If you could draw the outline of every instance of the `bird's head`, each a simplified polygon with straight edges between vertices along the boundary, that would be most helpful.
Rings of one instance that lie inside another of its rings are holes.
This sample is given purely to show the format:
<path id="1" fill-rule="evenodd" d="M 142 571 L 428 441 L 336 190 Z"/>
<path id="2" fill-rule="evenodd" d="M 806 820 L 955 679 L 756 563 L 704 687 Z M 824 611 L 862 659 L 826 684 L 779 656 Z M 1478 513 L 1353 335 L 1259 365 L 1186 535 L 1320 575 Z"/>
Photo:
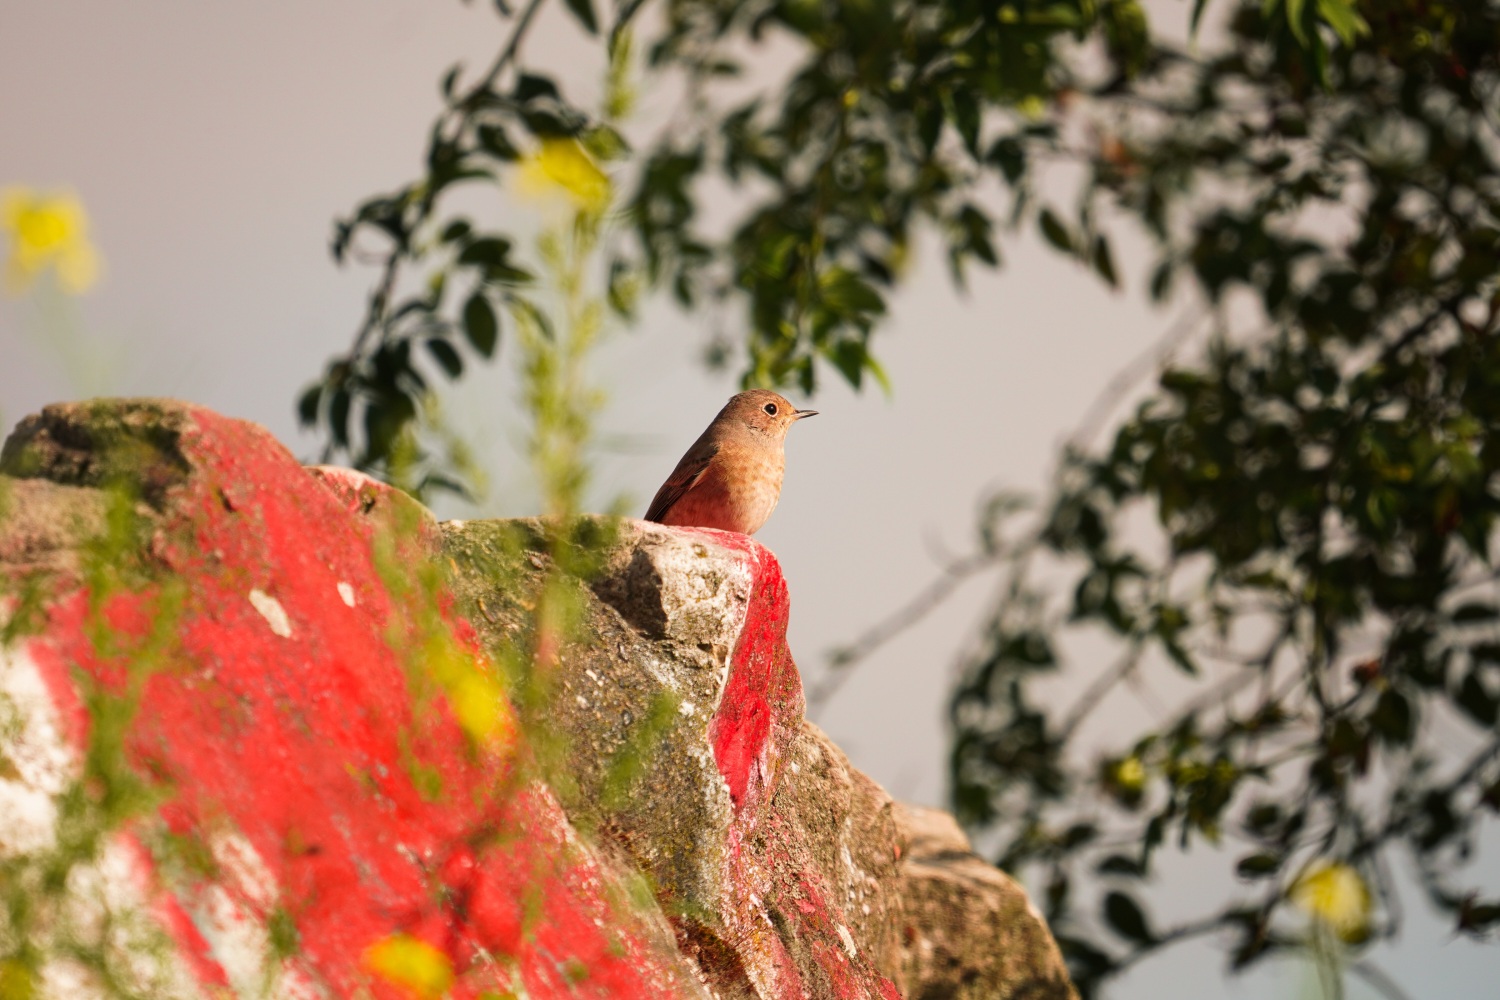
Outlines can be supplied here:
<path id="1" fill-rule="evenodd" d="M 815 415 L 817 411 L 796 409 L 788 400 L 776 393 L 767 390 L 755 389 L 742 392 L 732 397 L 721 412 L 721 417 L 736 421 L 777 441 L 783 441 L 792 424 L 803 418 Z"/>

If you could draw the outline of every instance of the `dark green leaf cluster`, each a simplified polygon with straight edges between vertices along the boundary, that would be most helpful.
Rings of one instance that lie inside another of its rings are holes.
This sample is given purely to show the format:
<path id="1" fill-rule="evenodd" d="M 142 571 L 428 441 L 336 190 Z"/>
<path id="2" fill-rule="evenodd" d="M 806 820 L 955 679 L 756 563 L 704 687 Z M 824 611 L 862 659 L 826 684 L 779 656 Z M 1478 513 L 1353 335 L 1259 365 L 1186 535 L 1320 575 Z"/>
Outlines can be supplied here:
<path id="1" fill-rule="evenodd" d="M 956 281 L 969 261 L 998 264 L 991 216 L 974 191 L 987 174 L 1016 187 L 1025 181 L 1027 145 L 1051 137 L 1050 126 L 1032 123 L 1017 109 L 1038 108 L 1059 88 L 1062 70 L 1052 42 L 1082 35 L 1095 23 L 1095 3 L 710 3 L 678 1 L 668 5 L 668 28 L 651 52 L 658 69 L 685 69 L 701 92 L 709 92 L 714 77 L 740 74 L 750 44 L 766 36 L 791 37 L 804 57 L 778 92 L 762 92 L 726 110 L 703 101 L 692 123 L 649 155 L 630 208 L 645 272 L 689 309 L 705 299 L 740 299 L 747 309 L 745 382 L 815 389 L 818 362 L 828 363 L 857 388 L 867 373 L 885 381 L 870 351 L 870 333 L 885 310 L 885 295 L 900 277 L 917 227 L 930 222 L 943 235 Z M 747 207 L 724 239 L 716 241 L 695 229 L 704 177 L 724 178 L 749 197 Z M 1105 3 L 1115 13 L 1134 4 Z"/>
<path id="2" fill-rule="evenodd" d="M 1109 128 L 1093 152 L 1081 217 L 1121 211 L 1143 222 L 1160 252 L 1151 286 L 1159 298 L 1189 288 L 1215 315 L 1212 344 L 1201 361 L 1169 368 L 1101 455 L 1070 451 L 1037 529 L 1007 563 L 1007 592 L 953 702 L 955 797 L 965 819 L 1000 837 L 1002 865 L 1045 872 L 1051 918 L 1085 993 L 1158 947 L 1194 934 L 1228 933 L 1235 969 L 1300 940 L 1284 912 L 1298 877 L 1315 858 L 1351 865 L 1374 893 L 1368 937 L 1395 935 L 1401 918 L 1386 860 L 1398 844 L 1408 849 L 1429 901 L 1474 935 L 1500 924 L 1500 906 L 1458 886 L 1482 822 L 1500 808 L 1500 578 L 1494 567 L 1500 477 L 1500 5 L 1403 2 L 1261 4 L 1235 6 L 1231 45 L 1219 56 L 1158 55 L 1128 84 L 1092 94 Z M 1247 894 L 1178 927 L 1154 931 L 1128 887 L 1155 872 L 1161 847 L 1233 843 Z M 1077 736 L 1095 708 L 1124 682 L 1164 692 L 1175 703 L 1135 741 L 1096 761 L 1081 760 Z M 1121 653 L 1061 720 L 1042 710 L 1034 689 L 1084 634 L 1110 636 Z M 1095 878 L 1108 884 L 1096 921 L 1072 900 L 1071 886 Z M 1076 583 L 1061 601 L 1041 579 L 1040 565 L 1066 569 Z M 1068 224 L 1042 216 L 1043 231 L 1063 250 L 1077 246 Z M 1234 326 L 1244 314 L 1258 315 L 1254 332 Z M 1154 514 L 1155 535 L 1139 526 L 1142 511 Z"/>
<path id="3" fill-rule="evenodd" d="M 516 16 L 512 37 L 485 74 L 462 89 L 458 65 L 442 79 L 444 110 L 430 131 L 424 176 L 393 193 L 370 198 L 336 226 L 330 250 L 338 263 L 354 260 L 379 264 L 380 276 L 350 350 L 330 361 L 323 375 L 303 392 L 298 407 L 300 420 L 325 434 L 324 461 L 344 455 L 356 466 L 391 479 L 399 462 L 417 494 L 441 488 L 461 492 L 467 487 L 450 464 L 423 448 L 416 434 L 434 370 L 450 381 L 463 376 L 466 352 L 486 360 L 494 358 L 501 339 L 501 315 L 520 310 L 546 328 L 545 316 L 526 295 L 535 276 L 519 259 L 511 236 L 477 229 L 470 218 L 446 214 L 440 200 L 453 187 L 474 182 L 498 185 L 502 169 L 521 160 L 524 141 L 515 137 L 574 137 L 594 153 L 616 155 L 625 148 L 619 135 L 571 105 L 549 76 L 514 70 L 519 44 L 541 2 L 535 0 Z M 400 295 L 401 277 L 418 266 L 427 269 L 425 285 L 416 294 Z M 592 33 L 598 31 L 591 3 L 574 0 L 568 5 Z"/>

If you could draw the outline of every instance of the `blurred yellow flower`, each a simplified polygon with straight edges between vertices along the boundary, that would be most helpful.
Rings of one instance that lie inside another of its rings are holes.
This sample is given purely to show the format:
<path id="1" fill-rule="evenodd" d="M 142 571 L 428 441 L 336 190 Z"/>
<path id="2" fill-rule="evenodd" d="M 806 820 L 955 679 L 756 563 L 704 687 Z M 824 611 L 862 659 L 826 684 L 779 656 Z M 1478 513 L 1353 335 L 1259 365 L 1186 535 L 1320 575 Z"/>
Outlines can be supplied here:
<path id="1" fill-rule="evenodd" d="M 435 1000 L 448 992 L 454 978 L 451 960 L 445 954 L 426 942 L 399 932 L 370 945 L 363 954 L 363 964 L 368 970 L 391 984 L 402 987 L 421 1000 Z"/>
<path id="2" fill-rule="evenodd" d="M 610 180 L 578 142 L 570 138 L 548 138 L 542 140 L 538 149 L 521 164 L 520 182 L 523 192 L 538 197 L 558 193 L 564 194 L 579 211 L 597 214 L 607 208 L 612 196 L 612 186 Z"/>
<path id="3" fill-rule="evenodd" d="M 1116 781 L 1123 790 L 1134 792 L 1140 791 L 1144 788 L 1146 777 L 1146 770 L 1139 757 L 1132 755 L 1121 760 L 1115 765 L 1114 776 Z"/>
<path id="4" fill-rule="evenodd" d="M 45 269 L 54 268 L 60 289 L 69 294 L 81 294 L 97 283 L 100 267 L 99 256 L 87 236 L 87 216 L 80 201 L 69 192 L 46 194 L 28 188 L 14 187 L 0 191 L 0 224 L 10 235 L 11 250 L 5 269 L 5 289 L 14 296 L 24 293 Z"/>
<path id="5" fill-rule="evenodd" d="M 1299 877 L 1291 891 L 1291 900 L 1317 920 L 1326 925 L 1341 939 L 1349 943 L 1356 943 L 1367 937 L 1372 909 L 1371 895 L 1368 887 L 1354 867 L 1341 862 L 1322 862 L 1312 866 Z"/>

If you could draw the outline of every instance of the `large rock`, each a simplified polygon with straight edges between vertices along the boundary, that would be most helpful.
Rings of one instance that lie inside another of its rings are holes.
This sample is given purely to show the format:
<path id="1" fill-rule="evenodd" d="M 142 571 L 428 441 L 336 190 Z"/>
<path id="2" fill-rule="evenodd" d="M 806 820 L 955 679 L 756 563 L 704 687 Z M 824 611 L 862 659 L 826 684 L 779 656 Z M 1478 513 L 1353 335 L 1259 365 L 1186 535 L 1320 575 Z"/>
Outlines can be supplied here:
<path id="1" fill-rule="evenodd" d="M 624 522 L 437 522 L 406 496 L 347 470 L 302 468 L 260 428 L 175 402 L 127 401 L 52 407 L 22 423 L 0 456 L 0 565 L 8 641 L 0 665 L 0 893 L 25 893 L 29 905 L 0 907 L 0 995 L 103 996 L 108 982 L 149 995 L 436 996 L 812 998 L 1073 997 L 1055 946 L 1021 889 L 971 853 L 950 817 L 896 804 L 802 716 L 801 683 L 784 638 L 790 598 L 775 557 L 743 535 Z M 605 555 L 579 584 L 580 535 L 595 537 Z"/>

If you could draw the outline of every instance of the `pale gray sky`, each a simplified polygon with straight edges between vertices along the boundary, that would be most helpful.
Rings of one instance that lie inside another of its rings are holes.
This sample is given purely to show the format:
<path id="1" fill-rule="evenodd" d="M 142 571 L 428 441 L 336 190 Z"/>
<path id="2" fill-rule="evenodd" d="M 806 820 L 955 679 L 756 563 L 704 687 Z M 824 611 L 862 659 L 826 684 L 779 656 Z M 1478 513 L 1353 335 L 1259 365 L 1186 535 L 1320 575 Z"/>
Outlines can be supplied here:
<path id="1" fill-rule="evenodd" d="M 372 274 L 335 268 L 326 251 L 331 220 L 364 197 L 415 176 L 443 70 L 459 57 L 478 64 L 494 53 L 500 36 L 487 4 L 442 0 L 198 1 L 6 0 L 0 7 L 0 185 L 71 186 L 88 206 L 108 274 L 77 310 L 70 349 L 30 302 L 0 301 L 0 415 L 5 426 L 46 403 L 87 393 L 180 396 L 265 425 L 299 453 L 311 450 L 295 428 L 294 395 L 351 336 Z M 1174 316 L 1151 309 L 1137 291 L 1119 295 L 1030 239 L 1004 242 L 1008 266 L 997 274 L 974 273 L 968 295 L 955 293 L 936 254 L 921 254 L 876 341 L 895 393 L 854 395 L 830 377 L 812 405 L 823 414 L 792 432 L 783 502 L 758 539 L 778 553 L 792 590 L 791 648 L 808 678 L 822 671 L 826 653 L 900 605 L 937 572 L 936 551 L 964 552 L 978 502 L 991 487 L 1040 488 L 1059 446 L 1115 371 L 1154 343 Z M 990 595 L 981 581 L 865 663 L 820 721 L 857 764 L 901 798 L 940 805 L 945 791 L 944 709 L 951 672 Z M 699 364 L 708 331 L 659 303 L 638 327 L 613 333 L 596 366 L 612 398 L 601 429 L 636 446 L 600 456 L 597 503 L 624 491 L 643 505 L 735 385 Z M 448 412 L 493 472 L 495 491 L 480 515 L 531 514 L 530 488 L 518 480 L 508 350 L 496 366 L 472 368 Z M 1492 952 L 1448 937 L 1409 893 L 1413 918 L 1404 942 L 1381 959 L 1413 997 L 1486 996 L 1485 974 L 1500 971 Z M 1307 996 L 1307 972 L 1290 962 L 1223 985 L 1217 951 L 1204 947 L 1140 966 L 1118 996 Z M 566 20 L 545 14 L 528 50 L 540 61 L 565 66 L 570 91 L 596 92 L 595 70 Z M 1164 876 L 1192 888 L 1171 898 L 1185 908 L 1224 859 L 1200 852 Z M 666 89 L 644 92 L 642 121 L 662 121 L 674 96 Z M 69 349 L 110 363 L 83 377 L 62 360 Z M 1141 263 L 1126 242 L 1117 253 L 1129 286 L 1138 290 Z M 1180 23 L 1187 7 L 1179 0 L 1158 0 L 1147 7 Z M 1355 981 L 1349 996 L 1374 996 Z M 523 210 L 494 204 L 495 217 Z"/>

